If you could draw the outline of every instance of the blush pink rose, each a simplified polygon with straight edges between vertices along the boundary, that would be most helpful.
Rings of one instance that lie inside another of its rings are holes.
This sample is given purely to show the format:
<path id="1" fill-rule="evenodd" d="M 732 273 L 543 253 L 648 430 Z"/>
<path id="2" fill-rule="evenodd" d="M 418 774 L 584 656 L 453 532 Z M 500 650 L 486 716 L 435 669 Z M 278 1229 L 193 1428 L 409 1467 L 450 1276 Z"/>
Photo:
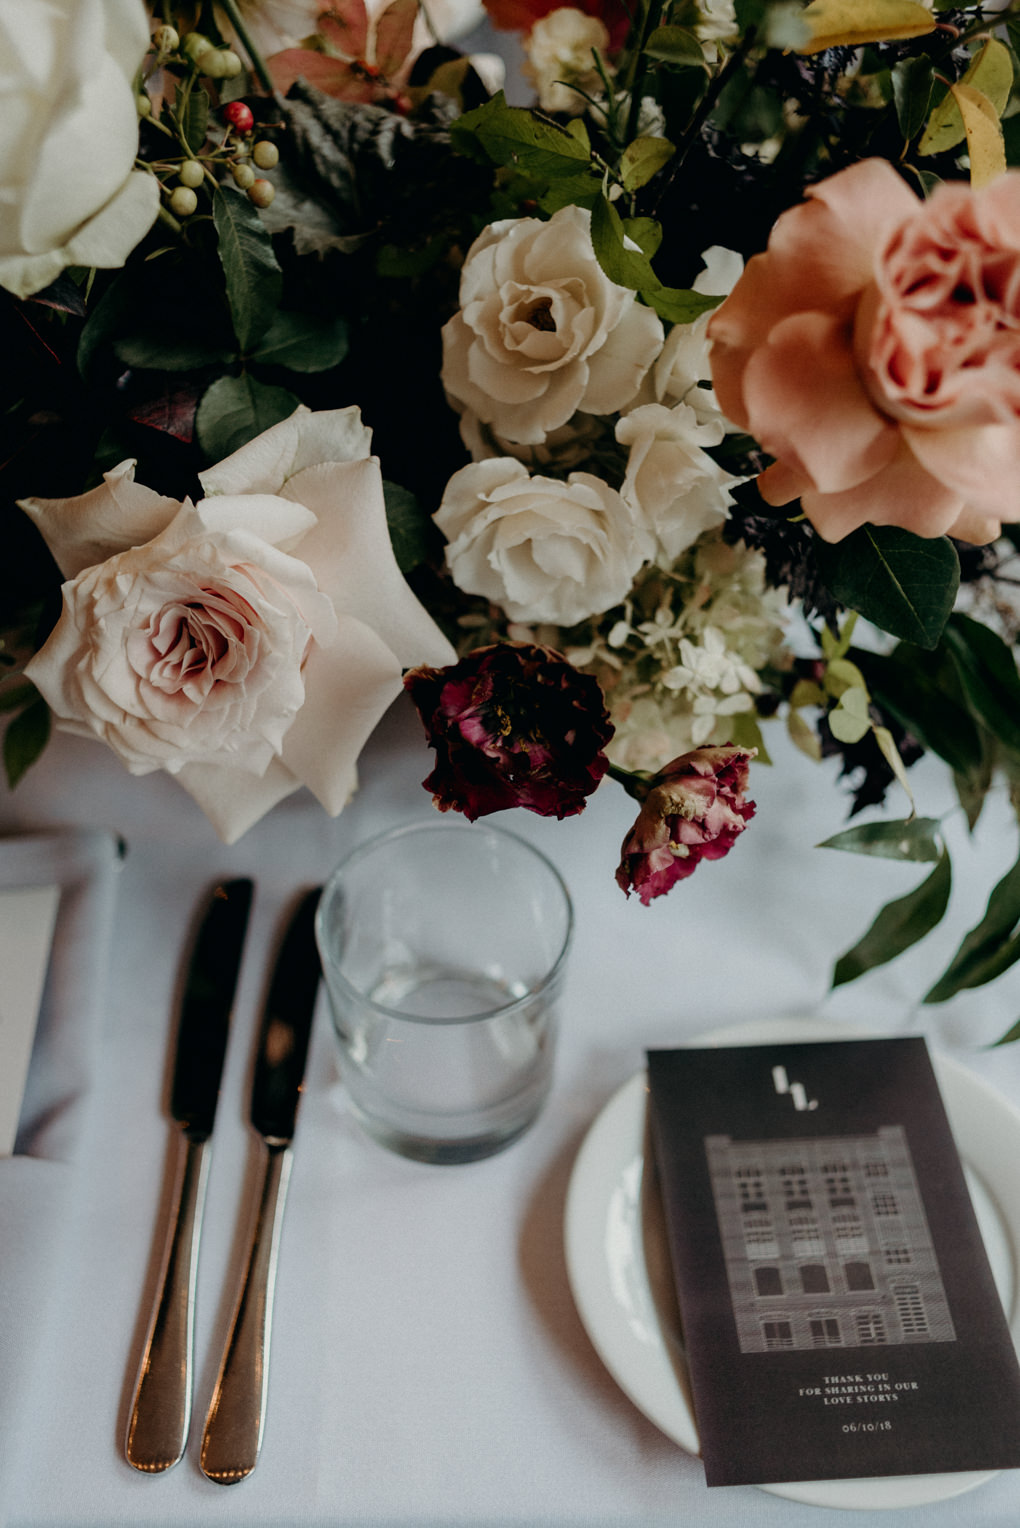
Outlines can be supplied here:
<path id="1" fill-rule="evenodd" d="M 779 217 L 765 252 L 754 258 L 709 325 L 713 379 L 722 411 L 776 459 L 758 481 L 765 501 L 779 506 L 799 497 L 808 518 L 826 540 L 836 542 L 864 523 L 896 525 L 928 538 L 948 534 L 980 545 L 996 538 L 1004 521 L 1020 521 L 1020 205 L 1020 173 L 1008 172 L 981 189 L 946 183 L 922 203 L 886 161 L 866 160 L 810 188 L 807 201 Z"/>
<path id="2" fill-rule="evenodd" d="M 746 797 L 750 762 L 757 750 L 727 745 L 699 747 L 673 760 L 651 779 L 644 793 L 639 816 L 624 840 L 616 881 L 628 896 L 635 889 L 643 905 L 668 892 L 675 883 L 691 875 L 703 859 L 720 859 L 728 853 L 755 813 L 755 804 Z"/>

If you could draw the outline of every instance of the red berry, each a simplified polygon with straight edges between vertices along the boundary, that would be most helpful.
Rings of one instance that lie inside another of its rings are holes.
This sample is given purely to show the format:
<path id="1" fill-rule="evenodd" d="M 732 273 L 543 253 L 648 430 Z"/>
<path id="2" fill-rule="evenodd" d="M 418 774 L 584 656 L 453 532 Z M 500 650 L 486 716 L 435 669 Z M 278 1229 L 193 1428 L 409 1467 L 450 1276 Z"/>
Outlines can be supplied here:
<path id="1" fill-rule="evenodd" d="M 254 125 L 254 118 L 251 109 L 241 101 L 231 101 L 223 110 L 224 119 L 238 132 L 245 133 L 251 131 Z"/>

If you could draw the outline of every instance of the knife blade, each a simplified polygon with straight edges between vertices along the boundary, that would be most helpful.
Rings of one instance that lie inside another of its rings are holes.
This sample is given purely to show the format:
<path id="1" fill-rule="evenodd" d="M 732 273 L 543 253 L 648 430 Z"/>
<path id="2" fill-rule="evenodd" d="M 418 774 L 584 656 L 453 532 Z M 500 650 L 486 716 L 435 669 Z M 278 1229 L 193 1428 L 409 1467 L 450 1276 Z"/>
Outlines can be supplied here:
<path id="1" fill-rule="evenodd" d="M 214 1482 L 228 1486 L 248 1476 L 256 1466 L 265 1426 L 273 1302 L 281 1228 L 291 1165 L 293 1139 L 320 976 L 320 962 L 314 934 L 314 920 L 321 887 L 304 896 L 290 922 L 274 968 L 263 1016 L 252 1088 L 250 1122 L 263 1144 L 264 1152 L 250 1246 L 233 1319 L 205 1425 L 200 1458 L 202 1472 Z"/>
<path id="2" fill-rule="evenodd" d="M 127 1461 L 145 1473 L 161 1473 L 180 1461 L 190 1425 L 193 1362 L 194 1302 L 202 1214 L 208 1171 L 207 1144 L 212 1133 L 232 1009 L 253 893 L 253 881 L 241 877 L 215 886 L 205 910 L 188 966 L 179 1015 L 169 1113 L 177 1128 L 177 1159 L 162 1264 L 129 1419 L 125 1447 Z"/>

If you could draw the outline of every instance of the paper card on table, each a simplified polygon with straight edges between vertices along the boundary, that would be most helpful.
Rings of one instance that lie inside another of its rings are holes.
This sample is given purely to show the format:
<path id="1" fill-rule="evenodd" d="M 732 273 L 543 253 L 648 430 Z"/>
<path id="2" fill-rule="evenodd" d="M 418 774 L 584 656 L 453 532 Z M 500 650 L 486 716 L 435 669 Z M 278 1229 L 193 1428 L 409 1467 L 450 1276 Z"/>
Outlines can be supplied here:
<path id="1" fill-rule="evenodd" d="M 0 1157 L 12 1155 L 47 969 L 60 896 L 59 886 L 44 886 L 0 892 Z"/>
<path id="2" fill-rule="evenodd" d="M 648 1052 L 653 1147 L 661 1184 L 692 1390 L 709 1486 L 993 1469 L 1020 1466 L 1020 1371 L 925 1043 L 920 1037 Z"/>

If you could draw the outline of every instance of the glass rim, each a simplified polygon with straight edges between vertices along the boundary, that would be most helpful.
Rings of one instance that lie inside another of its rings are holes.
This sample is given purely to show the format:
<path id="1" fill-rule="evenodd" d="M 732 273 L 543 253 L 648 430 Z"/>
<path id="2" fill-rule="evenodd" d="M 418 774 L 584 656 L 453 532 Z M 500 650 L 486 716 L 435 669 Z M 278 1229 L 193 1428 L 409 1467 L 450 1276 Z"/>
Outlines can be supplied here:
<path id="1" fill-rule="evenodd" d="M 408 1023 L 432 1026 L 470 1024 L 512 1014 L 544 992 L 557 980 L 564 966 L 572 941 L 575 920 L 573 901 L 563 876 L 548 856 L 519 834 L 493 824 L 459 821 L 410 821 L 372 835 L 351 848 L 336 865 L 324 884 L 315 914 L 315 935 L 324 973 L 329 967 L 329 980 L 334 981 L 343 994 L 388 1018 Z M 372 852 L 400 838 L 429 834 L 461 834 L 470 832 L 486 834 L 524 850 L 548 872 L 561 894 L 565 911 L 565 926 L 556 956 L 541 979 L 529 985 L 526 992 L 506 1003 L 455 1019 L 448 1019 L 406 1012 L 371 998 L 352 983 L 328 956 L 325 924 L 327 911 L 343 873 Z"/>

